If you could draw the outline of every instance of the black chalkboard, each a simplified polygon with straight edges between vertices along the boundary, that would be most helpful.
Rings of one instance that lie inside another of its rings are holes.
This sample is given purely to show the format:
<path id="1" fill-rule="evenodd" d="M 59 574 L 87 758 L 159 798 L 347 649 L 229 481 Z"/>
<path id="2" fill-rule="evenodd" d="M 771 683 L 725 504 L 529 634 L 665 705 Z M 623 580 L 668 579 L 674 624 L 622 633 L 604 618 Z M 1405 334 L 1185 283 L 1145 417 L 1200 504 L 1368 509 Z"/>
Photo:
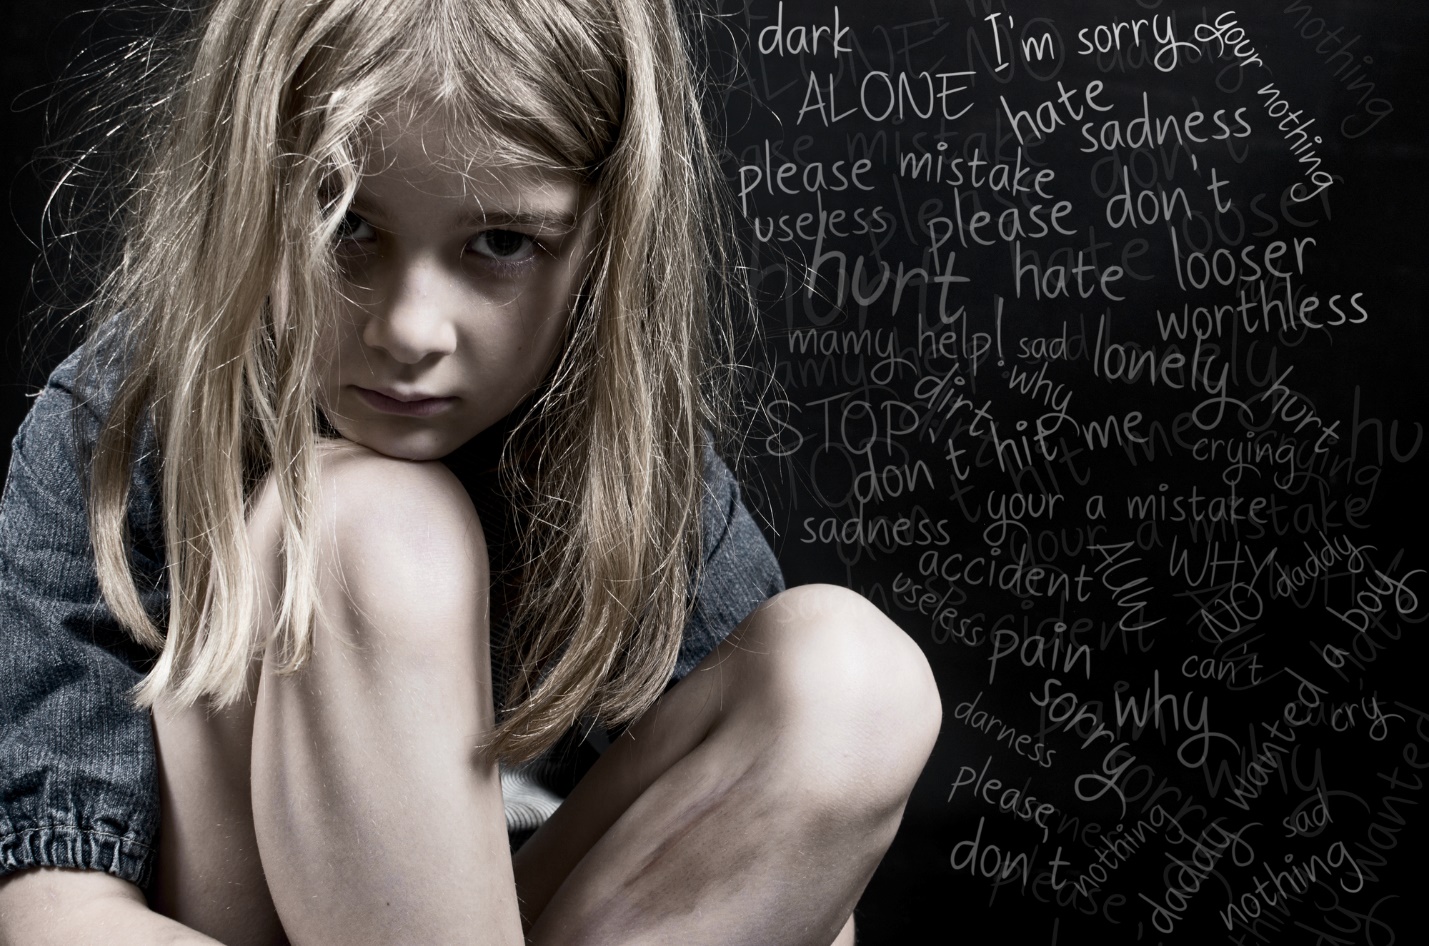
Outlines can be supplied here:
<path id="1" fill-rule="evenodd" d="M 900 836 L 861 908 L 865 942 L 949 941 L 1378 943 L 1423 936 L 1415 900 L 1429 737 L 1429 698 L 1418 684 L 1429 595 L 1423 550 L 1425 280 L 1415 258 L 1422 252 L 1425 12 L 1409 3 L 1278 2 L 1273 4 L 906 2 L 725 4 L 744 70 L 727 72 L 728 176 L 747 220 L 775 394 L 756 439 L 750 488 L 768 513 L 791 581 L 837 580 L 871 597 L 925 649 L 943 690 L 944 728 Z"/>
<path id="2" fill-rule="evenodd" d="M 763 330 L 750 363 L 764 404 L 745 444 L 745 493 L 767 522 L 790 582 L 833 581 L 861 591 L 900 623 L 929 656 L 944 696 L 944 729 L 896 841 L 859 907 L 860 942 L 1205 943 L 1373 944 L 1420 941 L 1427 926 L 1416 904 L 1429 796 L 1429 696 L 1420 683 L 1429 592 L 1423 543 L 1426 421 L 1423 247 L 1427 12 L 1409 0 L 1277 0 L 1270 4 L 933 0 L 845 3 L 718 0 L 705 30 L 732 191 L 743 221 Z"/>

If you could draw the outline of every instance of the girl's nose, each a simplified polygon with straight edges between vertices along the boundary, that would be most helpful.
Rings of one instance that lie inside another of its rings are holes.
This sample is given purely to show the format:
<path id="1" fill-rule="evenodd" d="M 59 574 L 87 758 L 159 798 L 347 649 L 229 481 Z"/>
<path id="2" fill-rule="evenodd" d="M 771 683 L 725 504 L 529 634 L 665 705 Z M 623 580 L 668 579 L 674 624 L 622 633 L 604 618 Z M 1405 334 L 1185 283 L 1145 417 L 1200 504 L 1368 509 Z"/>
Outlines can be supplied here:
<path id="1" fill-rule="evenodd" d="M 417 364 L 433 356 L 449 355 L 455 351 L 457 338 L 455 319 L 460 300 L 455 279 L 434 262 L 411 261 L 401 265 L 387 282 L 387 293 L 371 307 L 362 332 L 363 343 L 384 352 L 402 364 Z"/>

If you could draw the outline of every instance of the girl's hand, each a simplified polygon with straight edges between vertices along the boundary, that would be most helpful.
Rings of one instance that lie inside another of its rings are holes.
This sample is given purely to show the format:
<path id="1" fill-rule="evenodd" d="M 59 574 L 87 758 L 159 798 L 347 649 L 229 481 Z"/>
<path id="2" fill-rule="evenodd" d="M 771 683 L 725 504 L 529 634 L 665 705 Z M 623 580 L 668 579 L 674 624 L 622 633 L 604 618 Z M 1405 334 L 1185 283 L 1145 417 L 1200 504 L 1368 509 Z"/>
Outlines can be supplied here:
<path id="1" fill-rule="evenodd" d="M 0 942 L 41 946 L 104 942 L 108 946 L 218 946 L 216 941 L 150 910 L 139 887 L 118 878 L 95 870 L 41 868 L 27 870 L 0 880 Z"/>

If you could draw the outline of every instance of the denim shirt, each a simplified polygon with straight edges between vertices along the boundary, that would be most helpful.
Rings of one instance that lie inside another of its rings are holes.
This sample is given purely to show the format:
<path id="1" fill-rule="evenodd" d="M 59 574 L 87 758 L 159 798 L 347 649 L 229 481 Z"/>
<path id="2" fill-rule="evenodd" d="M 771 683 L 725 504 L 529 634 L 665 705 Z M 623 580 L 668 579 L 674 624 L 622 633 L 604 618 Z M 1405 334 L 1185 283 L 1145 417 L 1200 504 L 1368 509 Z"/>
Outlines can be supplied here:
<path id="1" fill-rule="evenodd" d="M 136 707 L 130 695 L 154 657 L 131 641 L 101 599 L 90 540 L 80 463 L 92 444 L 120 377 L 116 357 L 99 357 L 99 383 L 76 389 L 80 351 L 56 368 L 17 434 L 0 507 L 0 876 L 34 866 L 100 869 L 145 888 L 152 875 L 160 817 L 156 752 L 149 711 Z M 679 653 L 675 679 L 691 671 L 758 603 L 783 588 L 783 579 L 771 550 L 743 504 L 734 478 L 710 448 L 706 448 L 702 510 L 705 561 Z M 158 491 L 159 472 L 150 436 L 140 440 L 131 486 L 129 525 L 136 578 L 146 610 L 160 623 L 168 612 Z"/>

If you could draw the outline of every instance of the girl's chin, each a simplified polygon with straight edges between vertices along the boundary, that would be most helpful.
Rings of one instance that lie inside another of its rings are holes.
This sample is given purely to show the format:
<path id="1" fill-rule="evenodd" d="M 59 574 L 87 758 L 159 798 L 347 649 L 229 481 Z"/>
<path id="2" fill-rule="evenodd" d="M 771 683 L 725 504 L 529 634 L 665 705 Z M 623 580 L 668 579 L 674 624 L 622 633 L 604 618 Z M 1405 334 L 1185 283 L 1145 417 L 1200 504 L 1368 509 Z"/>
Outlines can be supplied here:
<path id="1" fill-rule="evenodd" d="M 398 433 L 365 429 L 343 429 L 340 425 L 338 429 L 345 439 L 390 458 L 421 462 L 441 459 L 460 447 L 465 441 L 437 431 L 427 430 L 411 430 Z"/>

